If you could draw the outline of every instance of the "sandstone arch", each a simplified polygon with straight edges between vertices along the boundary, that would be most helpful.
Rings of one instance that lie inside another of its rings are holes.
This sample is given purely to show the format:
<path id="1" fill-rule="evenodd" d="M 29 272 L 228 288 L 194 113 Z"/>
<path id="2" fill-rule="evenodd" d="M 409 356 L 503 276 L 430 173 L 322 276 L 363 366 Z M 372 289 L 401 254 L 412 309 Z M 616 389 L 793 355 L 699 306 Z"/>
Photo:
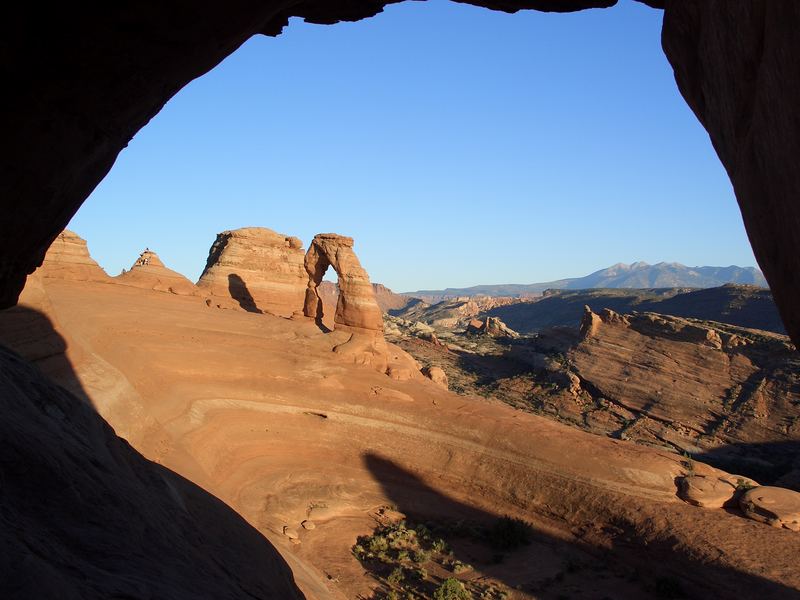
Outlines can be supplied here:
<path id="1" fill-rule="evenodd" d="M 164 3 L 147 7 L 121 2 L 96 12 L 92 7 L 64 4 L 48 6 L 46 12 L 29 3 L 15 3 L 7 9 L 2 68 L 6 92 L 2 99 L 5 151 L 0 192 L 4 218 L 0 224 L 0 308 L 14 305 L 27 277 L 42 261 L 47 248 L 113 164 L 118 153 L 182 86 L 208 71 L 254 34 L 277 35 L 292 15 L 323 24 L 362 19 L 380 12 L 385 5 L 402 0 L 234 0 L 230 2 Z M 638 0 L 666 12 L 661 42 L 675 73 L 679 89 L 705 128 L 732 182 L 754 253 L 769 282 L 787 330 L 796 344 L 800 339 L 800 212 L 800 169 L 795 168 L 800 152 L 800 69 L 796 67 L 800 49 L 800 4 L 794 0 Z M 561 12 L 614 6 L 617 0 L 468 0 L 471 4 L 508 12 L 529 9 Z"/>
<path id="2" fill-rule="evenodd" d="M 331 267 L 336 271 L 339 283 L 339 292 L 334 321 L 336 327 L 354 331 L 383 332 L 382 313 L 377 303 L 373 289 L 366 271 L 362 267 L 353 249 L 354 242 L 352 238 L 334 234 L 317 234 L 309 246 L 305 259 L 305 268 L 309 277 L 303 312 L 305 316 L 313 318 L 321 325 L 323 317 L 323 304 L 318 288 L 327 269 Z"/>

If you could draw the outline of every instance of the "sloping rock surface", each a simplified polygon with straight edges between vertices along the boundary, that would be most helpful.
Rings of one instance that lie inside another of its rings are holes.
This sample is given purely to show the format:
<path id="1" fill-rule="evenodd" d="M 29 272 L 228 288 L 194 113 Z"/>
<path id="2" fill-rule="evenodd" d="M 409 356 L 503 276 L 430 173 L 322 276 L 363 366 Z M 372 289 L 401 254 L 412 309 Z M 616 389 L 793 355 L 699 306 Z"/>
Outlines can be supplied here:
<path id="1" fill-rule="evenodd" d="M 209 599 L 253 597 L 290 599 L 300 597 L 287 565 L 265 538 L 220 500 L 171 471 L 147 460 L 116 435 L 108 424 L 86 403 L 46 380 L 32 365 L 0 346 L 0 401 L 3 417 L 0 427 L 2 484 L 0 492 L 0 596 L 10 599 L 51 598 L 74 600 L 120 598 Z"/>

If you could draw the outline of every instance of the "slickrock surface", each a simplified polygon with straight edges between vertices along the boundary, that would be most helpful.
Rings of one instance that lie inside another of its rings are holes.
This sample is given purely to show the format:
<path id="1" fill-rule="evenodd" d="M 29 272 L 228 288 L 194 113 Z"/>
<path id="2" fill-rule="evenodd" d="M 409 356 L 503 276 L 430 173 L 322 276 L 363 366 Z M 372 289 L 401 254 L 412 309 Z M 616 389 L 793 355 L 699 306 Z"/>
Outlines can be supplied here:
<path id="1" fill-rule="evenodd" d="M 105 282 L 111 279 L 90 255 L 88 249 L 86 241 L 73 232 L 66 230 L 58 235 L 46 253 L 44 261 L 41 267 L 36 272 L 43 277 L 84 281 L 98 281 Z"/>
<path id="2" fill-rule="evenodd" d="M 5 348 L 0 346 L 0 406 L 3 416 L 0 428 L 3 449 L 0 500 L 0 596 L 7 599 L 57 598 L 67 600 L 101 600 L 111 598 L 217 599 L 222 598 L 301 598 L 287 564 L 261 534 L 223 502 L 178 474 L 143 457 L 115 433 L 90 404 L 48 380 L 36 368 Z M 47 329 L 47 318 L 38 312 L 39 329 Z M 58 379 L 65 381 L 76 376 L 61 372 Z"/>
<path id="3" fill-rule="evenodd" d="M 625 428 L 626 436 L 650 435 L 683 448 L 695 446 L 709 450 L 725 444 L 767 444 L 776 440 L 800 438 L 800 424 L 796 418 L 800 395 L 800 359 L 786 336 L 709 322 L 704 322 L 648 313 L 621 315 L 607 309 L 598 315 L 587 308 L 581 331 L 582 338 L 566 355 L 571 369 L 578 377 L 590 403 L 605 399 L 634 415 Z M 787 444 L 787 458 L 792 448 Z"/>
<path id="4" fill-rule="evenodd" d="M 232 298 L 244 309 L 251 312 L 266 312 L 281 316 L 288 317 L 302 308 L 308 279 L 304 266 L 305 253 L 298 238 L 278 233 L 266 228 L 248 227 L 219 233 L 210 249 L 206 266 L 197 284 L 201 292 L 217 297 Z"/>
<path id="5" fill-rule="evenodd" d="M 504 582 L 521 599 L 542 595 L 529 586 L 565 571 L 567 559 L 589 565 L 604 557 L 604 579 L 589 569 L 552 589 L 632 599 L 646 597 L 658 577 L 673 578 L 705 598 L 758 594 L 765 598 L 790 598 L 800 586 L 794 558 L 800 550 L 800 537 L 723 511 L 700 510 L 677 499 L 675 479 L 689 474 L 680 455 L 594 435 L 481 398 L 455 395 L 424 378 L 397 381 L 366 367 L 340 360 L 331 350 L 349 338 L 347 331 L 322 332 L 312 321 L 208 309 L 195 298 L 154 293 L 126 286 L 42 279 L 49 305 L 28 306 L 27 311 L 48 311 L 67 343 L 60 360 L 76 365 L 72 377 L 117 431 L 131 431 L 128 438 L 139 452 L 217 495 L 274 543 L 291 566 L 299 586 L 309 598 L 351 598 L 370 595 L 376 584 L 350 552 L 357 537 L 373 530 L 375 508 L 392 504 L 428 519 L 465 518 L 487 523 L 505 514 L 525 519 L 535 528 L 535 543 L 497 565 L 474 563 L 476 576 L 486 573 Z M 140 404 L 129 408 L 127 396 L 113 397 L 122 381 L 134 389 Z M 5 328 L 0 320 L 0 340 L 14 347 L 17 328 Z M 284 526 L 297 533 L 296 541 L 283 535 Z M 473 562 L 458 546 L 454 556 Z M 634 568 L 640 574 L 637 584 L 628 578 Z M 70 378 L 64 370 L 53 369 L 53 376 Z M 306 519 L 316 523 L 312 531 L 301 526 Z M 55 357 L 36 361 L 46 368 Z"/>
<path id="6" fill-rule="evenodd" d="M 135 262 L 129 271 L 123 273 L 115 278 L 118 283 L 135 287 L 182 295 L 198 295 L 199 291 L 191 281 L 181 274 L 166 267 L 155 252 L 146 249 Z"/>

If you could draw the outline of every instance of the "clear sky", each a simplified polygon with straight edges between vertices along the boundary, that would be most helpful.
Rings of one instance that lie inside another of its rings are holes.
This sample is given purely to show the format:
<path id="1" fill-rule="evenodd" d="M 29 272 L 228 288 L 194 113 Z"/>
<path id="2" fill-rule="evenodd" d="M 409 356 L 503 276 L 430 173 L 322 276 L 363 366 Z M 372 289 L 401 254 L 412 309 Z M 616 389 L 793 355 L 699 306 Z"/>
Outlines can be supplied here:
<path id="1" fill-rule="evenodd" d="M 373 279 L 398 291 L 500 283 L 529 283 L 582 275 L 618 262 L 675 261 L 690 265 L 756 266 L 731 187 L 706 134 L 680 96 L 660 44 L 661 12 L 628 0 L 611 9 L 565 14 L 523 12 L 511 15 L 439 0 L 392 5 L 375 18 L 332 26 L 311 25 L 295 19 L 279 38 L 254 37 L 208 75 L 189 84 L 136 136 L 69 226 L 87 240 L 93 256 L 112 276 L 131 264 L 145 245 L 158 252 L 165 264 L 196 280 L 217 232 L 245 226 L 263 226 L 310 241 L 315 233 L 333 232 L 354 236 L 358 255 Z"/>

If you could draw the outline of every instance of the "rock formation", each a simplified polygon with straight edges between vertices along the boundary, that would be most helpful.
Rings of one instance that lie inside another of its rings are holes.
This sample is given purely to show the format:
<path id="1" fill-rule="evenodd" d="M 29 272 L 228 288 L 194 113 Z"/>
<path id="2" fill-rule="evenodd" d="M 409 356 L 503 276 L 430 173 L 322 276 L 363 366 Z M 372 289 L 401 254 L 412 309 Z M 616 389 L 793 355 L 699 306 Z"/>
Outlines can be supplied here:
<path id="1" fill-rule="evenodd" d="M 782 488 L 769 486 L 761 486 L 746 491 L 742 496 L 739 503 L 742 510 L 749 518 L 766 523 L 774 527 L 800 531 L 800 493 Z"/>
<path id="2" fill-rule="evenodd" d="M 577 377 L 582 398 L 563 404 L 564 413 L 580 408 L 588 422 L 618 416 L 623 422 L 609 427 L 624 437 L 668 443 L 691 452 L 711 451 L 715 464 L 744 471 L 735 465 L 750 464 L 754 474 L 760 473 L 758 465 L 773 464 L 777 472 L 769 474 L 774 477 L 800 463 L 796 442 L 780 444 L 777 440 L 800 440 L 800 425 L 795 417 L 800 397 L 799 362 L 793 347 L 785 336 L 727 325 L 648 313 L 619 314 L 607 309 L 597 314 L 587 308 L 578 341 L 563 353 L 568 367 Z"/>
<path id="3" fill-rule="evenodd" d="M 90 256 L 86 241 L 74 233 L 68 230 L 64 230 L 55 239 L 46 254 L 42 265 L 37 272 L 43 277 L 48 278 L 67 279 L 83 281 L 91 281 L 110 282 L 110 278 L 100 266 Z"/>
<path id="4" fill-rule="evenodd" d="M 433 382 L 442 387 L 446 389 L 448 388 L 448 380 L 447 376 L 445 372 L 441 367 L 437 366 L 429 366 L 422 370 L 423 375 L 427 377 Z"/>
<path id="5" fill-rule="evenodd" d="M 267 312 L 275 315 L 289 317 L 302 307 L 308 278 L 304 266 L 304 253 L 301 241 L 297 238 L 278 233 L 266 228 L 248 227 L 219 233 L 210 249 L 206 266 L 197 284 L 199 290 L 214 297 L 233 298 L 243 309 L 253 312 Z"/>
<path id="6" fill-rule="evenodd" d="M 164 265 L 155 252 L 148 249 L 142 252 L 129 271 L 124 272 L 114 279 L 119 283 L 125 285 L 180 295 L 197 295 L 198 291 L 195 285 L 183 275 L 164 266 Z"/>
<path id="7" fill-rule="evenodd" d="M 387 313 L 391 310 L 398 311 L 404 308 L 415 299 L 402 294 L 398 294 L 381 284 L 377 283 L 371 283 L 377 304 L 383 313 Z M 334 314 L 338 298 L 338 285 L 328 281 L 323 281 L 317 288 L 319 295 L 322 300 L 325 314 Z"/>
<path id="8" fill-rule="evenodd" d="M 336 234 L 318 234 L 314 238 L 305 257 L 305 269 L 308 274 L 308 282 L 305 294 L 304 314 L 321 322 L 324 314 L 324 306 L 318 288 L 327 269 L 331 267 L 337 272 L 339 293 L 334 320 L 335 327 L 358 332 L 382 332 L 383 326 L 382 313 L 376 301 L 374 292 L 366 272 L 360 264 L 353 250 L 354 239 Z"/>
<path id="9" fill-rule="evenodd" d="M 0 595 L 6 599 L 57 598 L 72 600 L 135 597 L 166 598 L 301 598 L 288 566 L 267 540 L 222 501 L 169 469 L 145 459 L 124 440 L 96 413 L 94 407 L 49 381 L 36 368 L 0 346 L 0 403 L 3 415 L 0 431 L 4 449 L 2 490 L 0 494 L 0 547 L 4 548 L 0 562 Z"/>
<path id="10" fill-rule="evenodd" d="M 516 338 L 520 335 L 508 327 L 497 317 L 487 317 L 484 319 L 471 319 L 467 324 L 466 333 L 488 335 L 494 337 L 501 337 Z"/>

